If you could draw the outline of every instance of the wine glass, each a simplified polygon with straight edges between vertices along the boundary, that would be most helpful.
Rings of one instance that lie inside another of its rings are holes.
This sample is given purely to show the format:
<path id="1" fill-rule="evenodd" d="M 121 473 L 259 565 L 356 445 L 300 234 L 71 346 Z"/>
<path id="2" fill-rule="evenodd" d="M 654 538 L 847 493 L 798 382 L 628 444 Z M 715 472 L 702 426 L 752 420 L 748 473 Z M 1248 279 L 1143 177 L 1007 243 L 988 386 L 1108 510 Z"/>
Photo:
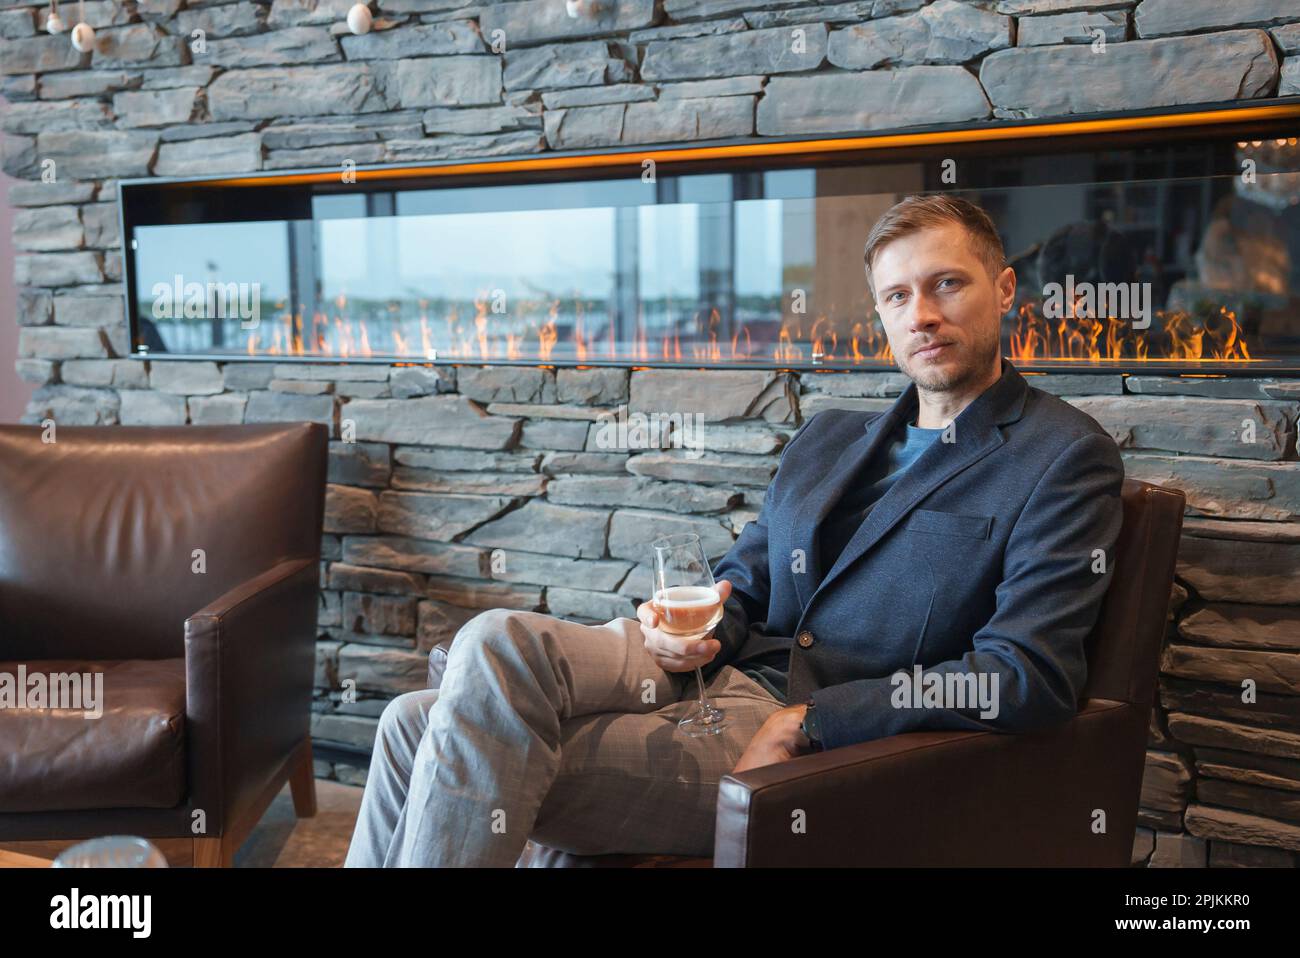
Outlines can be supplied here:
<path id="1" fill-rule="evenodd" d="M 654 551 L 654 592 L 652 603 L 660 619 L 659 629 L 687 641 L 696 641 L 709 634 L 723 616 L 724 607 L 698 535 L 689 532 L 658 537 L 651 544 Z M 707 700 L 701 668 L 697 666 L 695 672 L 699 687 L 699 703 L 677 724 L 684 734 L 695 737 L 718 733 L 728 726 L 725 711 L 714 706 Z"/>

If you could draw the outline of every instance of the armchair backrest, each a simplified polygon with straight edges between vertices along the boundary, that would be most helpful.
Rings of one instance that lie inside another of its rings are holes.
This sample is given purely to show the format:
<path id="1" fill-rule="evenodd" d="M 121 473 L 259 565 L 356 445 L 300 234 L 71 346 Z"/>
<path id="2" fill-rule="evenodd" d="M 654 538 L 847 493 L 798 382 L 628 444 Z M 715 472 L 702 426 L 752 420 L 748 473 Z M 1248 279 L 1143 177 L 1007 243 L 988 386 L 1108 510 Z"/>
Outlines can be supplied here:
<path id="1" fill-rule="evenodd" d="M 319 557 L 326 472 L 327 432 L 320 424 L 290 423 L 266 425 L 162 427 L 57 427 L 53 442 L 45 442 L 40 426 L 0 426 L 0 660 L 152 658 L 183 656 L 184 620 L 243 581 L 287 558 Z"/>
<path id="2" fill-rule="evenodd" d="M 1086 645 L 1088 672 L 1083 698 L 1099 698 L 1125 702 L 1149 708 L 1154 696 L 1160 650 L 1165 632 L 1185 504 L 1183 492 L 1127 478 L 1122 485 L 1123 525 L 1113 556 L 1108 589 L 1099 617 Z"/>

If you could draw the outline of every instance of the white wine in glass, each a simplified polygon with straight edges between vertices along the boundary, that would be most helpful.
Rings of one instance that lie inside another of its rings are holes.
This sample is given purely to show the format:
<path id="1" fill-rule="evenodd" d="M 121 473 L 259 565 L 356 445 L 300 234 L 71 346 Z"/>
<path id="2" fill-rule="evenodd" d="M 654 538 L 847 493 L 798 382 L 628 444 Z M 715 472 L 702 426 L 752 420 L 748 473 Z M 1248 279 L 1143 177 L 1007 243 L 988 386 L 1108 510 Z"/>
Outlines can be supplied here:
<path id="1" fill-rule="evenodd" d="M 659 628 L 664 632 L 689 641 L 697 641 L 707 636 L 723 617 L 724 608 L 698 535 L 683 533 L 658 538 L 651 544 L 654 551 L 654 592 L 652 603 L 660 619 Z M 727 727 L 725 711 L 712 705 L 705 696 L 702 672 L 697 665 L 695 672 L 699 687 L 699 699 L 696 705 L 678 724 L 683 733 L 693 737 L 718 733 Z"/>

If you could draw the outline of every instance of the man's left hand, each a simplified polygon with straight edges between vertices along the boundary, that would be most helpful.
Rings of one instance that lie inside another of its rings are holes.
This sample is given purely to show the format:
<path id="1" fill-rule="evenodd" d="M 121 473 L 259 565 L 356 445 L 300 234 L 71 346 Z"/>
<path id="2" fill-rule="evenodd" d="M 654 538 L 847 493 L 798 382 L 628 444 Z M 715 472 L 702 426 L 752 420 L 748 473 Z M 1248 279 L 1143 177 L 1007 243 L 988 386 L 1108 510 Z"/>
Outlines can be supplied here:
<path id="1" fill-rule="evenodd" d="M 747 746 L 732 774 L 750 769 L 788 760 L 811 751 L 808 740 L 801 730 L 801 724 L 808 705 L 800 704 L 783 708 L 771 714 Z"/>

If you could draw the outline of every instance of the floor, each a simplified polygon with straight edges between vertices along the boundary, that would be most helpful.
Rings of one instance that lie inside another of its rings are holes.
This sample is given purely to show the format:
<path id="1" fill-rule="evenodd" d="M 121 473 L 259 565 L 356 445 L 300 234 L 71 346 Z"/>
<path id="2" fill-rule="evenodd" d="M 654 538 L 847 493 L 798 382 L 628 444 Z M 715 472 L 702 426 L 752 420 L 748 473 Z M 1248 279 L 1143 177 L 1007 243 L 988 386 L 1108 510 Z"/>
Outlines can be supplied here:
<path id="1" fill-rule="evenodd" d="M 316 785 L 318 811 L 314 818 L 300 820 L 295 817 L 289 787 L 285 786 L 236 855 L 234 866 L 251 868 L 340 867 L 344 861 L 360 805 L 363 788 L 334 781 L 318 779 Z M 76 841 L 0 842 L 1 850 L 52 859 Z M 154 841 L 174 868 L 191 866 L 191 843 L 184 839 L 160 839 Z"/>

